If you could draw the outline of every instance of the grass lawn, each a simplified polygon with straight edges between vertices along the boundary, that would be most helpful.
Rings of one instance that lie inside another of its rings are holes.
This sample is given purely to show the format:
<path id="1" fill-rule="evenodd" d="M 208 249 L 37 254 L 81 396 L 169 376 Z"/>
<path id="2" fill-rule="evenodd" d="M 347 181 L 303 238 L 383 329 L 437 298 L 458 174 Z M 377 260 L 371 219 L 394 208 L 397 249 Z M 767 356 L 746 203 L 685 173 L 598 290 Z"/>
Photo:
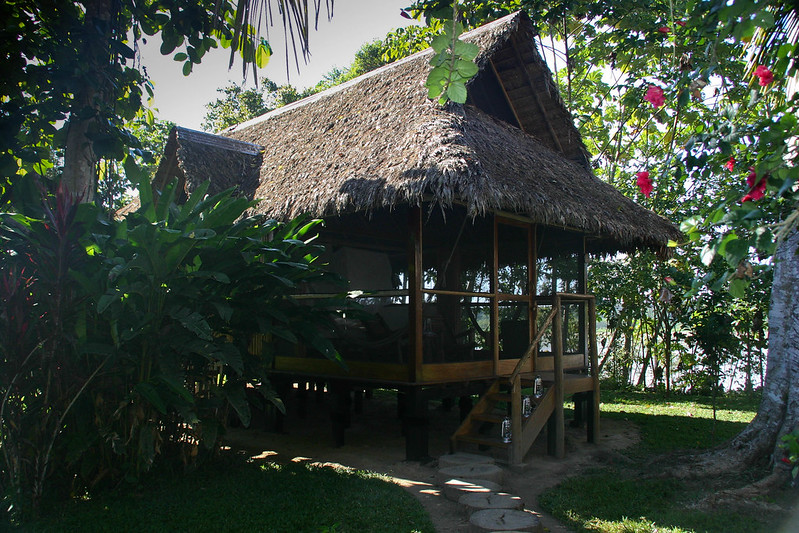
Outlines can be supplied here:
<path id="1" fill-rule="evenodd" d="M 232 460 L 185 475 L 166 479 L 154 479 L 138 489 L 111 492 L 90 500 L 74 501 L 49 511 L 45 517 L 34 524 L 26 524 L 24 531 L 81 532 L 190 532 L 203 531 L 226 532 L 434 532 L 432 522 L 420 503 L 410 494 L 384 477 L 373 473 L 319 467 L 298 463 L 283 465 Z"/>
<path id="2" fill-rule="evenodd" d="M 701 450 L 717 445 L 738 433 L 755 416 L 758 400 L 735 395 L 719 399 L 714 423 L 711 399 L 692 396 L 672 396 L 668 398 L 650 393 L 615 393 L 602 391 L 602 417 L 628 420 L 636 424 L 640 430 L 641 443 L 621 452 L 632 460 L 629 464 L 591 470 L 570 478 L 539 497 L 539 503 L 545 510 L 577 531 L 597 531 L 615 533 L 715 532 L 722 533 L 776 531 L 787 516 L 777 513 L 766 513 L 749 508 L 698 509 L 694 505 L 710 492 L 744 485 L 762 476 L 760 471 L 742 471 L 739 475 L 713 479 L 683 480 L 658 476 L 662 463 L 652 460 L 674 452 L 674 461 L 679 460 L 679 452 Z M 787 492 L 779 497 L 789 501 L 797 496 Z"/>

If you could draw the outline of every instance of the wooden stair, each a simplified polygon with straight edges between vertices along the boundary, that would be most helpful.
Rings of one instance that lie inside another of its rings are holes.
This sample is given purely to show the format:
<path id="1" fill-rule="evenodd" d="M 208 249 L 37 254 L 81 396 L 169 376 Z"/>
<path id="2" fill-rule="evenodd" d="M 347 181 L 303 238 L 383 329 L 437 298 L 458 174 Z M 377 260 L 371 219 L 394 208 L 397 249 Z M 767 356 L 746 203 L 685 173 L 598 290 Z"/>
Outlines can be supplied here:
<path id="1" fill-rule="evenodd" d="M 530 448 L 554 412 L 555 404 L 555 394 L 553 384 L 545 382 L 545 394 L 539 399 L 530 396 L 534 408 L 532 414 L 525 419 L 522 415 L 522 396 L 518 395 L 518 401 L 514 401 L 514 394 L 503 391 L 512 387 L 512 383 L 504 379 L 496 379 L 480 399 L 451 438 L 451 447 L 453 452 L 467 444 L 507 450 L 507 462 L 513 464 L 518 463 Z M 519 419 L 519 428 L 512 436 L 511 442 L 507 443 L 502 440 L 500 434 L 501 423 L 506 417 Z M 523 386 L 532 387 L 532 380 L 522 380 Z M 486 433 L 486 428 L 490 433 Z"/>
<path id="2" fill-rule="evenodd" d="M 517 363 L 512 373 L 497 378 L 475 405 L 451 438 L 451 449 L 453 453 L 462 445 L 467 443 L 507 450 L 507 459 L 509 464 L 519 464 L 545 426 L 549 423 L 548 440 L 548 452 L 561 459 L 565 454 L 564 395 L 589 392 L 590 414 L 588 420 L 588 442 L 597 442 L 599 432 L 599 384 L 597 370 L 596 329 L 596 317 L 595 298 L 590 295 L 557 293 L 553 296 L 536 298 L 550 302 L 551 309 L 528 347 Z M 563 366 L 563 345 L 561 303 L 575 301 L 588 303 L 588 347 L 591 372 L 579 374 L 565 374 Z M 539 343 L 551 324 L 553 367 L 552 373 L 540 373 L 546 391 L 540 399 L 530 398 L 534 403 L 534 409 L 531 415 L 525 419 L 522 415 L 523 398 L 521 389 L 533 386 L 533 376 L 523 371 L 537 349 Z M 512 436 L 510 442 L 504 442 L 500 435 L 501 423 L 507 417 L 511 422 Z M 492 432 L 492 436 L 487 436 L 482 432 L 486 427 Z"/>

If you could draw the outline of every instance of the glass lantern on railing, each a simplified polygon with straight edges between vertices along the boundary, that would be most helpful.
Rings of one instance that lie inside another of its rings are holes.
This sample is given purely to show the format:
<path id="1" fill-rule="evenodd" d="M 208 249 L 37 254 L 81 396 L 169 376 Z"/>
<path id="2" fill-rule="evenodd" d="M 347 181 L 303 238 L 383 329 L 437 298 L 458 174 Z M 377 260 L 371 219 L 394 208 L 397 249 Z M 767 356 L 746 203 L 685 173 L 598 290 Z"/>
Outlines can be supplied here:
<path id="1" fill-rule="evenodd" d="M 512 435 L 511 425 L 511 421 L 509 417 L 505 417 L 501 424 L 501 438 L 503 443 L 510 443 Z"/>
<path id="2" fill-rule="evenodd" d="M 534 390 L 533 394 L 535 398 L 539 399 L 543 396 L 544 392 L 543 385 L 543 381 L 540 375 L 536 375 L 534 382 Z"/>
<path id="3" fill-rule="evenodd" d="M 532 400 L 530 396 L 525 396 L 522 401 L 522 414 L 524 418 L 528 418 L 531 416 L 533 409 L 533 404 Z"/>

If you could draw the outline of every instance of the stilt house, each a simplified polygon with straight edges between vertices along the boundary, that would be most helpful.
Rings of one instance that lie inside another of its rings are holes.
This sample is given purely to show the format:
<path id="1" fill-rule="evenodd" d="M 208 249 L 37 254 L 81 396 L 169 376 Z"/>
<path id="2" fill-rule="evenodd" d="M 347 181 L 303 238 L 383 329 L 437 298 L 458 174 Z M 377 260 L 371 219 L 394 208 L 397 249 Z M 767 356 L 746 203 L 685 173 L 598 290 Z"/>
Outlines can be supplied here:
<path id="1" fill-rule="evenodd" d="M 326 91 L 281 108 L 216 135 L 178 128 L 173 131 L 154 185 L 177 178 L 186 191 L 211 178 L 211 192 L 236 186 L 244 196 L 261 200 L 256 210 L 284 220 L 304 213 L 326 220 L 320 236 L 330 268 L 346 278 L 367 313 L 356 318 L 340 315 L 329 334 L 346 363 L 346 369 L 304 347 L 288 345 L 273 358 L 274 380 L 323 381 L 344 399 L 351 388 L 385 387 L 399 390 L 403 399 L 407 457 L 427 456 L 427 406 L 430 399 L 482 397 L 473 407 L 462 400 L 464 423 L 452 438 L 454 448 L 473 443 L 507 448 L 509 462 L 519 462 L 540 431 L 549 424 L 550 452 L 563 455 L 563 397 L 575 393 L 588 401 L 588 439 L 596 439 L 599 413 L 594 298 L 586 293 L 586 255 L 649 248 L 665 253 L 668 241 L 680 239 L 679 231 L 664 219 L 638 205 L 592 174 L 589 155 L 534 40 L 535 31 L 528 17 L 521 12 L 498 20 L 462 36 L 480 47 L 478 74 L 468 84 L 469 102 L 441 107 L 427 98 L 425 83 L 433 50 L 418 53 Z M 509 441 L 478 434 L 478 427 L 504 419 L 493 412 L 498 401 L 507 403 L 513 438 Z M 543 396 L 533 399 L 532 413 L 524 413 L 525 393 L 535 375 L 544 378 Z"/>

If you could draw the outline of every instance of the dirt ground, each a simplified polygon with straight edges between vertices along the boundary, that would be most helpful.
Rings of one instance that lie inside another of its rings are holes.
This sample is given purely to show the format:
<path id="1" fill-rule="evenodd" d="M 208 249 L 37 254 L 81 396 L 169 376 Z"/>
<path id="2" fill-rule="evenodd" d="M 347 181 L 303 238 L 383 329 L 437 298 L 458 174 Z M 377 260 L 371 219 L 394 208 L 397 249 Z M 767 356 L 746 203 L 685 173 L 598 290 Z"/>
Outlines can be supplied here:
<path id="1" fill-rule="evenodd" d="M 381 391 L 364 401 L 362 413 L 352 415 L 351 427 L 346 431 L 346 444 L 335 448 L 326 395 L 309 398 L 305 418 L 298 416 L 295 402 L 288 401 L 288 415 L 281 433 L 256 428 L 266 425 L 256 418 L 250 429 L 231 429 L 225 443 L 252 456 L 279 462 L 304 460 L 345 466 L 385 474 L 416 496 L 429 513 L 438 533 L 463 532 L 468 526 L 467 517 L 458 504 L 447 499 L 435 484 L 438 457 L 449 452 L 449 437 L 459 424 L 457 407 L 447 410 L 436 401 L 431 404 L 429 451 L 432 460 L 425 463 L 405 460 L 405 443 L 397 413 L 396 401 L 391 393 Z M 617 460 L 617 451 L 633 445 L 638 441 L 637 431 L 631 423 L 602 419 L 599 444 L 587 444 L 585 428 L 567 428 L 566 458 L 559 460 L 546 455 L 546 438 L 542 435 L 527 455 L 522 466 L 506 467 L 503 489 L 522 498 L 527 509 L 540 513 L 543 525 L 551 532 L 565 532 L 570 530 L 552 517 L 542 513 L 537 503 L 537 495 L 584 468 Z"/>

